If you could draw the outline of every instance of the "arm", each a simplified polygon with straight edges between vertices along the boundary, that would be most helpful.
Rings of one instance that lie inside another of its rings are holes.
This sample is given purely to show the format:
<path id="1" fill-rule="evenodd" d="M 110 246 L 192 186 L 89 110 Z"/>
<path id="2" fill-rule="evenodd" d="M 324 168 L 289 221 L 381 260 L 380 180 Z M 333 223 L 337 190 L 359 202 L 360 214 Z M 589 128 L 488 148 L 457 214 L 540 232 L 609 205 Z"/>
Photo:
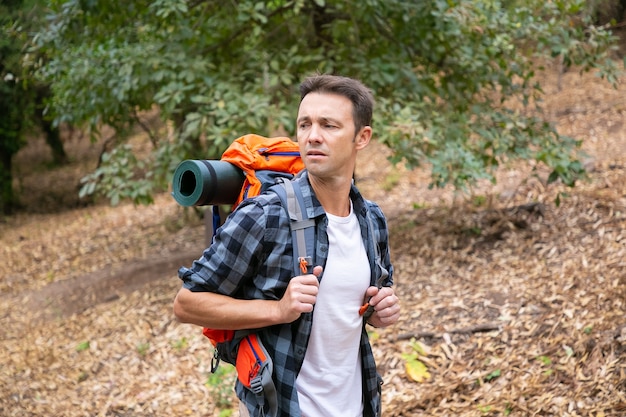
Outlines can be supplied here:
<path id="1" fill-rule="evenodd" d="M 292 278 L 283 297 L 279 300 L 241 300 L 225 295 L 208 292 L 193 292 L 185 288 L 180 289 L 174 301 L 174 314 L 178 321 L 215 329 L 230 329 L 235 330 L 265 327 L 277 324 L 293 322 L 303 313 L 312 311 L 318 291 L 319 286 L 318 277 L 323 269 L 318 265 L 311 274 L 296 277 Z"/>
<path id="2" fill-rule="evenodd" d="M 174 314 L 179 322 L 193 324 L 214 329 L 228 329 L 237 330 L 249 328 L 254 328 L 272 325 L 278 323 L 280 319 L 277 307 L 278 302 L 273 300 L 239 300 L 232 297 L 210 292 L 193 292 L 185 288 L 181 288 L 176 296 L 174 303 Z"/>
<path id="3" fill-rule="evenodd" d="M 274 324 L 281 320 L 277 310 L 276 297 L 262 297 L 263 290 L 271 292 L 272 286 L 282 284 L 277 281 L 262 280 L 268 284 L 266 288 L 251 288 L 251 283 L 266 255 L 263 246 L 266 239 L 267 225 L 266 221 L 272 208 L 267 204 L 257 204 L 250 200 L 241 204 L 221 228 L 217 230 L 213 243 L 190 268 L 181 267 L 178 272 L 183 284 L 174 301 L 174 314 L 180 322 L 193 324 L 212 329 L 227 329 L 236 330 L 261 327 Z M 282 214 L 279 207 L 274 210 L 276 216 Z M 247 284 L 248 291 L 241 289 Z M 267 246 L 273 247 L 271 240 Z"/>

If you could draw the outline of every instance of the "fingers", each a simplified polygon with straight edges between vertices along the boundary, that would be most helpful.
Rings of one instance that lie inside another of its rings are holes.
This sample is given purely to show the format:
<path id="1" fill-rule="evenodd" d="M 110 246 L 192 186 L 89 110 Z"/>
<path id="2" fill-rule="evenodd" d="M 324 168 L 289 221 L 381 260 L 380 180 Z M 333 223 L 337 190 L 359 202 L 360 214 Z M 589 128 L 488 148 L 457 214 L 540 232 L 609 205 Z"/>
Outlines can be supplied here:
<path id="1" fill-rule="evenodd" d="M 383 287 L 374 295 L 372 297 L 369 302 L 374 308 L 375 313 L 370 322 L 376 326 L 384 327 L 396 323 L 400 316 L 400 310 L 399 299 L 395 294 L 393 289 L 389 287 Z"/>
<path id="2" fill-rule="evenodd" d="M 313 268 L 313 275 L 314 275 L 319 278 L 323 270 L 323 267 L 318 265 Z"/>
<path id="3" fill-rule="evenodd" d="M 370 302 L 371 305 L 376 306 L 384 300 L 389 297 L 395 297 L 393 288 L 389 287 L 383 287 L 379 289 L 375 287 L 369 287 L 366 292 L 366 295 L 369 295 L 371 297 Z M 393 300 L 387 300 L 385 305 L 389 304 Z"/>
<path id="4" fill-rule="evenodd" d="M 298 318 L 303 313 L 311 312 L 316 301 L 319 289 L 319 282 L 318 278 L 324 269 L 320 266 L 316 266 L 313 270 L 313 274 L 304 275 L 293 277 L 289 283 L 285 293 L 279 303 L 284 322 L 292 322 Z"/>
<path id="5" fill-rule="evenodd" d="M 306 312 L 311 311 L 313 304 L 315 304 L 316 299 L 319 289 L 319 282 L 314 275 L 306 275 L 304 276 L 296 277 L 292 279 L 288 287 L 288 292 L 291 298 L 298 304 L 303 304 Z"/>
<path id="6" fill-rule="evenodd" d="M 378 294 L 379 290 L 378 288 L 374 286 L 371 286 L 367 288 L 365 295 L 365 299 L 366 301 L 377 294 Z"/>

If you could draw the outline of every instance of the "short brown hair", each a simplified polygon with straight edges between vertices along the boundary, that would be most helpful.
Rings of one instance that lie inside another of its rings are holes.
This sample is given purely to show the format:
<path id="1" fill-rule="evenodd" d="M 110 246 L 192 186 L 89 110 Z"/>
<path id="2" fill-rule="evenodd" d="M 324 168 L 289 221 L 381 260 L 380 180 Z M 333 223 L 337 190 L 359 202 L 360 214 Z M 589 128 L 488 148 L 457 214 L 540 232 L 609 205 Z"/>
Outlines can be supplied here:
<path id="1" fill-rule="evenodd" d="M 308 77 L 301 83 L 300 87 L 301 101 L 308 94 L 312 92 L 323 93 L 331 93 L 343 96 L 349 99 L 353 105 L 353 117 L 355 125 L 355 133 L 365 126 L 371 126 L 374 103 L 374 99 L 371 90 L 359 81 L 355 79 L 347 77 L 325 74 L 319 74 Z"/>

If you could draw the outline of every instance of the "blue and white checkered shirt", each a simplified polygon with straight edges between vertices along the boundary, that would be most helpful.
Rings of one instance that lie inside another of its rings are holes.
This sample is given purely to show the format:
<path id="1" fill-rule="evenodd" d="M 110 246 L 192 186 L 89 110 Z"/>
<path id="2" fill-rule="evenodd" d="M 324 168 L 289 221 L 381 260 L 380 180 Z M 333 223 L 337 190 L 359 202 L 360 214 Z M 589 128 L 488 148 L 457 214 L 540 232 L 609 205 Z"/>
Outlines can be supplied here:
<path id="1" fill-rule="evenodd" d="M 271 192 L 244 201 L 237 208 L 222 227 L 218 229 L 211 246 L 205 250 L 202 257 L 194 262 L 191 268 L 180 268 L 179 275 L 185 288 L 195 292 L 202 291 L 216 292 L 241 299 L 280 299 L 294 273 L 294 262 L 289 218 L 277 195 Z M 296 388 L 296 378 L 304 359 L 312 324 L 312 313 L 306 313 L 293 323 L 278 325 L 260 329 L 260 337 L 273 360 L 274 370 L 273 378 L 278 395 L 278 415 L 282 417 L 296 417 L 301 415 Z M 363 198 L 354 185 L 350 194 L 370 263 L 371 285 L 374 285 L 380 268 L 376 267 L 374 242 L 371 242 L 367 216 L 371 217 L 374 235 L 380 250 L 382 264 L 390 273 L 383 285 L 391 287 L 393 271 L 390 261 L 387 224 L 384 215 L 378 205 Z M 380 388 L 382 381 L 376 370 L 376 366 L 364 323 L 360 345 L 363 381 L 364 407 L 364 416 L 379 416 L 381 412 Z M 295 182 L 301 188 L 309 216 L 316 221 L 316 250 L 313 265 L 325 265 L 328 253 L 327 218 L 308 181 L 308 177 L 305 172 Z M 237 381 L 236 391 L 239 397 L 245 404 L 253 417 L 263 415 L 257 396 Z"/>

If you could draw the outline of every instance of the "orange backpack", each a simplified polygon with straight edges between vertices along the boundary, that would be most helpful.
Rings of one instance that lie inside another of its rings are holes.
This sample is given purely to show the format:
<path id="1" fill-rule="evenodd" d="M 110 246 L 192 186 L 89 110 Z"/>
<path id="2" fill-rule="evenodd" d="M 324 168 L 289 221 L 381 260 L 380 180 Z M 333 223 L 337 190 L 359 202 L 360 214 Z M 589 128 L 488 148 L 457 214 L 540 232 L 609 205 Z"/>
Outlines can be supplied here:
<path id="1" fill-rule="evenodd" d="M 238 196 L 231 209 L 234 210 L 243 200 L 259 195 L 273 185 L 278 177 L 291 178 L 305 168 L 300 156 L 298 144 L 287 137 L 279 137 L 269 138 L 254 134 L 249 134 L 237 138 L 224 152 L 220 160 L 228 162 L 243 171 L 245 177 Z M 209 338 L 214 345 L 233 339 L 234 330 L 214 330 L 205 328 L 202 333 Z M 214 235 L 222 220 L 217 206 L 213 206 Z"/>
<path id="2" fill-rule="evenodd" d="M 248 134 L 237 139 L 229 146 L 223 154 L 221 160 L 229 162 L 244 171 L 245 179 L 239 197 L 233 206 L 233 210 L 244 199 L 258 195 L 274 182 L 267 181 L 266 174 L 271 178 L 282 176 L 290 178 L 304 169 L 304 164 L 301 159 L 298 144 L 287 137 L 280 137 L 268 138 L 254 134 Z"/>
<path id="3" fill-rule="evenodd" d="M 258 195 L 275 185 L 280 184 L 275 189 L 291 219 L 292 234 L 294 238 L 295 265 L 293 273 L 305 273 L 310 271 L 311 261 L 310 251 L 314 246 L 314 220 L 305 218 L 304 202 L 302 197 L 289 180 L 305 168 L 300 156 L 298 144 L 287 137 L 268 138 L 253 134 L 249 134 L 236 139 L 222 155 L 221 161 L 229 162 L 243 171 L 245 178 L 238 197 L 231 208 L 233 209 L 244 200 Z M 209 338 L 215 349 L 211 369 L 214 373 L 222 359 L 236 366 L 239 381 L 258 396 L 260 404 L 268 403 L 269 415 L 276 415 L 277 411 L 276 391 L 272 379 L 273 363 L 257 334 L 251 331 L 220 330 L 203 328 L 203 334 Z M 221 222 L 218 206 L 213 206 L 214 233 Z"/>
<path id="4" fill-rule="evenodd" d="M 291 178 L 305 168 L 300 156 L 298 144 L 287 137 L 279 137 L 269 138 L 254 134 L 249 134 L 238 138 L 222 154 L 221 160 L 230 163 L 243 171 L 245 178 L 238 197 L 232 206 L 232 211 L 244 200 L 258 195 L 276 183 L 277 178 Z M 218 343 L 232 340 L 235 332 L 231 330 L 217 330 L 204 328 L 203 333 L 216 347 Z M 221 222 L 218 206 L 213 206 L 213 212 L 214 234 Z"/>

